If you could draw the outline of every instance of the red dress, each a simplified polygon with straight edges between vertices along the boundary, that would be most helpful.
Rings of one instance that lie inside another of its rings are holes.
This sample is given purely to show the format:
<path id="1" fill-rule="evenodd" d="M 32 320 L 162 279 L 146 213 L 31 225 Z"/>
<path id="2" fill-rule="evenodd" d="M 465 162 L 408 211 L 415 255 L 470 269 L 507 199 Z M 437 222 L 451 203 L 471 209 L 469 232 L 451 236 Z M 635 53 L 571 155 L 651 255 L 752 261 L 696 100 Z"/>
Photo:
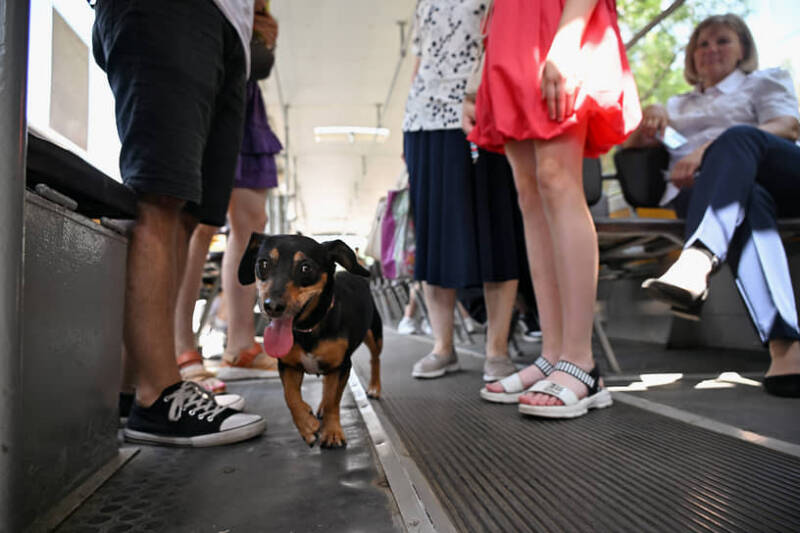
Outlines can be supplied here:
<path id="1" fill-rule="evenodd" d="M 639 125 L 641 114 L 636 86 L 629 67 L 617 24 L 616 0 L 599 0 L 586 26 L 580 52 L 582 82 L 576 100 L 574 114 L 559 123 L 549 119 L 545 100 L 541 96 L 541 75 L 543 63 L 558 27 L 565 0 L 495 0 L 486 44 L 484 69 L 476 101 L 476 126 L 469 135 L 469 139 L 484 148 L 501 153 L 508 140 L 549 139 L 560 135 L 580 121 L 588 121 L 585 157 L 597 157 L 623 141 Z"/>

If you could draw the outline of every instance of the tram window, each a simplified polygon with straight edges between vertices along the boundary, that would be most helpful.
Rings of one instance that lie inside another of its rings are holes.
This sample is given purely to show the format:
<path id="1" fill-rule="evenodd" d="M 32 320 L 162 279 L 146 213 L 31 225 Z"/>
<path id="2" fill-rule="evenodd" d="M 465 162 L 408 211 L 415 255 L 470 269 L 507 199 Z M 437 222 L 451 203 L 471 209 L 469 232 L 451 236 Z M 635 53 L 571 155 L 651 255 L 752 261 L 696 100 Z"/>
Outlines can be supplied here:
<path id="1" fill-rule="evenodd" d="M 82 148 L 87 150 L 88 132 L 88 107 L 89 49 L 60 15 L 54 9 L 52 28 L 52 78 L 50 96 L 50 126 Z"/>
<path id="2" fill-rule="evenodd" d="M 30 0 L 29 47 L 27 109 L 29 127 L 58 145 L 75 153 L 106 174 L 120 181 L 118 162 L 120 146 L 116 128 L 113 97 L 104 73 L 94 62 L 91 47 L 91 32 L 95 12 L 86 2 L 73 0 Z"/>

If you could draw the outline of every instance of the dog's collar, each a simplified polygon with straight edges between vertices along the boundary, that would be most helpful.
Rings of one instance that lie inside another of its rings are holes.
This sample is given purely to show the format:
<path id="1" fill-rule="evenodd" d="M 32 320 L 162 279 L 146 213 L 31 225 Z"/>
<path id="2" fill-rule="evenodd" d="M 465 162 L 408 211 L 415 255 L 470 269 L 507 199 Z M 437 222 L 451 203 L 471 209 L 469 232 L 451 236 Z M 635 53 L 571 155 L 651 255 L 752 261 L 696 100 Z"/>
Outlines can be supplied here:
<path id="1" fill-rule="evenodd" d="M 313 331 L 313 329 L 317 327 L 327 315 L 330 310 L 334 305 L 335 299 L 335 295 L 332 295 L 331 302 L 327 309 L 325 313 L 319 321 L 309 328 L 299 328 L 293 327 L 293 331 L 301 333 L 309 333 Z"/>

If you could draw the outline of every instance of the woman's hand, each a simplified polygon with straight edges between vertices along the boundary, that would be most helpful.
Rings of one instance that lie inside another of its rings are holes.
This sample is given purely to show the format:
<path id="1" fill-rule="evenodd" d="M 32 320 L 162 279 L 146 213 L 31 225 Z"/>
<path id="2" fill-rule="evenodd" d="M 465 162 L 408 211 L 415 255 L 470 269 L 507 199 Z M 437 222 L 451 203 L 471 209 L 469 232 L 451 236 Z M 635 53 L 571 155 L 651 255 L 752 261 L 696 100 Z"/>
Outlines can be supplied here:
<path id="1" fill-rule="evenodd" d="M 560 122 L 574 114 L 574 106 L 581 83 L 581 68 L 579 53 L 584 30 L 598 0 L 565 0 L 559 25 L 543 66 L 540 89 L 543 98 L 546 102 L 550 119 Z"/>
<path id="2" fill-rule="evenodd" d="M 642 114 L 642 119 L 638 127 L 631 134 L 626 141 L 622 144 L 623 148 L 635 148 L 657 146 L 660 142 L 659 137 L 663 138 L 665 129 L 668 124 L 669 118 L 666 109 L 662 106 L 658 104 L 653 104 L 643 109 Z"/>
<path id="3" fill-rule="evenodd" d="M 462 130 L 468 135 L 474 127 L 476 123 L 475 112 L 475 102 L 470 98 L 465 97 L 463 102 L 462 111 Z"/>
<path id="4" fill-rule="evenodd" d="M 658 104 L 648 105 L 644 110 L 641 123 L 639 127 L 645 140 L 651 139 L 656 140 L 663 137 L 665 129 L 669 122 L 669 117 L 665 108 Z"/>
<path id="5" fill-rule="evenodd" d="M 580 87 L 580 83 L 575 66 L 577 62 L 577 49 L 571 54 L 549 54 L 544 66 L 541 78 L 541 94 L 547 105 L 549 119 L 561 122 L 573 114 L 575 101 Z"/>
<path id="6" fill-rule="evenodd" d="M 692 186 L 694 182 L 694 176 L 701 164 L 703 156 L 708 144 L 704 144 L 677 162 L 673 167 L 670 173 L 670 180 L 676 187 L 681 188 Z"/>

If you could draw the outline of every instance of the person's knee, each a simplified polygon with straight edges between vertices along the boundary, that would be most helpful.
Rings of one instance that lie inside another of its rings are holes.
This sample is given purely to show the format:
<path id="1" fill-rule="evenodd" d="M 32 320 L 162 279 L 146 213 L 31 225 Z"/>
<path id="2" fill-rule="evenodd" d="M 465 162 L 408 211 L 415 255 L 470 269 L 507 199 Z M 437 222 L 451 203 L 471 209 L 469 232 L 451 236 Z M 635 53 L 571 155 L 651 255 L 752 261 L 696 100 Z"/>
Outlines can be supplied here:
<path id="1" fill-rule="evenodd" d="M 237 232 L 244 232 L 249 236 L 252 231 L 263 232 L 267 219 L 264 201 L 254 201 L 250 197 L 246 201 L 232 201 L 228 214 L 229 223 L 232 231 Z"/>
<path id="2" fill-rule="evenodd" d="M 535 171 L 532 169 L 514 169 L 515 181 L 517 192 L 517 198 L 520 209 L 523 214 L 540 206 L 541 202 L 537 185 Z"/>
<path id="3" fill-rule="evenodd" d="M 538 192 L 535 185 L 528 185 L 518 188 L 518 202 L 520 210 L 523 214 L 528 212 L 533 209 L 540 207 L 541 203 Z"/>
<path id="4" fill-rule="evenodd" d="M 573 193 L 574 186 L 573 182 L 568 173 L 568 169 L 564 166 L 563 161 L 553 158 L 542 158 L 537 165 L 537 182 L 540 193 L 544 202 L 549 203 L 563 198 L 567 195 Z"/>
<path id="5" fill-rule="evenodd" d="M 194 230 L 194 235 L 206 242 L 210 242 L 219 229 L 217 226 L 213 226 L 205 224 L 197 224 Z"/>
<path id="6" fill-rule="evenodd" d="M 267 217 L 263 210 L 256 211 L 229 213 L 229 222 L 232 233 L 245 233 L 249 236 L 252 232 L 263 232 L 266 223 Z"/>
<path id="7" fill-rule="evenodd" d="M 137 217 L 135 229 L 140 230 L 146 228 L 164 228 L 182 223 L 181 222 L 181 211 L 186 201 L 173 197 L 158 195 L 144 195 L 139 198 L 137 209 Z"/>

